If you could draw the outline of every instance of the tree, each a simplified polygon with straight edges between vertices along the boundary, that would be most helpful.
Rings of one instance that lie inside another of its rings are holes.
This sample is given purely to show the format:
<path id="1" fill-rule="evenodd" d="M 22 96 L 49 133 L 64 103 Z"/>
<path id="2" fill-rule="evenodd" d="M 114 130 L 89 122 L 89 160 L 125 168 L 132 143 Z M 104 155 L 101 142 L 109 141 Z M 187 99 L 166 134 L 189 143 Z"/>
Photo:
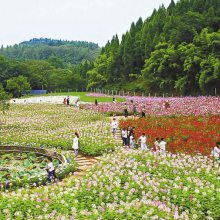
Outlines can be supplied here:
<path id="1" fill-rule="evenodd" d="M 14 77 L 8 80 L 7 81 L 7 89 L 11 91 L 12 92 L 14 97 L 19 97 L 23 94 L 21 93 L 29 90 L 31 89 L 31 88 L 29 83 L 27 77 L 21 76 L 17 76 L 19 77 Z"/>
<path id="2" fill-rule="evenodd" d="M 7 94 L 2 85 L 1 83 L 0 85 L 0 109 L 3 113 L 4 115 L 5 113 L 5 111 L 9 109 L 9 102 L 8 102 L 10 98 L 10 95 Z"/>

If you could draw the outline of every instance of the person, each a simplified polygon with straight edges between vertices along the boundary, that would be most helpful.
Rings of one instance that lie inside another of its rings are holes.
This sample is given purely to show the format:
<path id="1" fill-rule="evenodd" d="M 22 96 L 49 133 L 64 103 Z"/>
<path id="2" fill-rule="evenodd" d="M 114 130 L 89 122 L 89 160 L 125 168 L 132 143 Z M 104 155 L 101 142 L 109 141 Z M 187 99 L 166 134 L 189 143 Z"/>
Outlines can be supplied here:
<path id="1" fill-rule="evenodd" d="M 113 103 L 116 103 L 116 99 L 113 95 Z"/>
<path id="2" fill-rule="evenodd" d="M 70 99 L 68 95 L 67 100 L 67 105 L 71 104 L 70 103 Z"/>
<path id="3" fill-rule="evenodd" d="M 159 150 L 159 143 L 160 145 L 159 141 L 159 137 L 158 136 L 155 140 L 153 148 L 153 151 L 155 151 Z"/>
<path id="4" fill-rule="evenodd" d="M 217 159 L 220 159 L 220 142 L 216 142 L 216 145 L 212 151 L 212 156 Z"/>
<path id="5" fill-rule="evenodd" d="M 139 137 L 139 141 L 141 145 L 141 149 L 144 150 L 148 149 L 147 148 L 147 137 L 145 133 L 141 133 L 143 134 Z"/>
<path id="6" fill-rule="evenodd" d="M 123 146 L 127 146 L 127 140 L 128 136 L 126 128 L 123 128 L 121 134 L 122 139 L 123 143 Z"/>
<path id="7" fill-rule="evenodd" d="M 127 132 L 128 136 L 127 141 L 127 145 L 130 146 L 130 136 L 133 135 L 133 131 L 131 126 L 128 126 Z"/>
<path id="8" fill-rule="evenodd" d="M 67 105 L 67 99 L 65 97 L 63 103 L 65 105 Z"/>
<path id="9" fill-rule="evenodd" d="M 130 137 L 130 147 L 132 150 L 135 146 L 135 139 L 133 135 L 133 132 Z"/>
<path id="10" fill-rule="evenodd" d="M 166 100 L 163 104 L 163 107 L 166 111 L 169 107 L 170 109 L 170 103 L 167 101 Z"/>
<path id="11" fill-rule="evenodd" d="M 79 108 L 79 107 L 80 101 L 79 103 L 80 99 L 78 97 L 77 100 L 75 102 L 75 107 Z"/>
<path id="12" fill-rule="evenodd" d="M 76 131 L 75 134 L 75 136 L 73 140 L 73 144 L 72 147 L 74 151 L 76 156 L 78 155 L 79 143 L 79 135 Z"/>
<path id="13" fill-rule="evenodd" d="M 55 180 L 55 171 L 54 166 L 51 159 L 49 158 L 47 158 L 47 169 L 49 182 L 51 182 Z"/>
<path id="14" fill-rule="evenodd" d="M 133 116 L 135 117 L 137 114 L 137 109 L 134 103 L 133 108 Z"/>
<path id="15" fill-rule="evenodd" d="M 141 118 L 144 118 L 145 116 L 145 106 L 144 106 L 141 111 Z"/>
<path id="16" fill-rule="evenodd" d="M 97 107 L 98 103 L 97 99 L 95 99 L 95 100 L 95 104 Z"/>
<path id="17" fill-rule="evenodd" d="M 165 153 L 166 151 L 166 141 L 165 143 L 164 138 L 161 138 L 159 145 L 160 151 L 161 153 Z"/>
<path id="18" fill-rule="evenodd" d="M 111 124 L 113 137 L 115 137 L 116 132 L 118 127 L 118 121 L 117 123 L 116 118 L 113 118 L 113 120 Z"/>
<path id="19" fill-rule="evenodd" d="M 124 106 L 124 117 L 127 118 L 128 116 L 128 112 L 127 103 L 125 103 Z"/>

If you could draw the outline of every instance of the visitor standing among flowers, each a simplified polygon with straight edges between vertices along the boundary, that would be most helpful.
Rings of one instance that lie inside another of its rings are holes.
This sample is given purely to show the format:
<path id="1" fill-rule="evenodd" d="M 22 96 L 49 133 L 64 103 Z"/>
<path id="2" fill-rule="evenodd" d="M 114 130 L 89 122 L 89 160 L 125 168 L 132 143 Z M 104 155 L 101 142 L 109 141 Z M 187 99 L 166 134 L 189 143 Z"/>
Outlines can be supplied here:
<path id="1" fill-rule="evenodd" d="M 133 106 L 133 116 L 135 117 L 137 114 L 137 109 L 135 103 Z"/>
<path id="2" fill-rule="evenodd" d="M 113 118 L 113 120 L 111 124 L 113 137 L 115 137 L 116 132 L 118 127 L 118 121 L 117 123 L 116 118 Z"/>
<path id="3" fill-rule="evenodd" d="M 133 133 L 131 133 L 130 138 L 130 148 L 133 149 L 134 149 L 135 145 L 135 139 Z"/>
<path id="4" fill-rule="evenodd" d="M 159 146 L 160 144 L 158 136 L 155 140 L 153 148 L 153 151 L 155 151 L 159 150 Z"/>
<path id="5" fill-rule="evenodd" d="M 217 159 L 220 159 L 220 142 L 216 142 L 216 145 L 212 151 L 212 156 Z"/>
<path id="6" fill-rule="evenodd" d="M 122 139 L 123 143 L 123 146 L 127 146 L 127 142 L 128 134 L 126 128 L 123 128 L 121 134 Z"/>
<path id="7" fill-rule="evenodd" d="M 145 116 L 145 106 L 144 106 L 141 111 L 141 118 L 144 118 Z"/>
<path id="8" fill-rule="evenodd" d="M 141 133 L 143 134 L 139 137 L 139 143 L 140 141 L 141 148 L 143 151 L 147 149 L 147 137 L 145 133 Z"/>
<path id="9" fill-rule="evenodd" d="M 74 151 L 76 156 L 78 155 L 79 145 L 79 135 L 76 131 L 75 134 L 75 136 L 73 140 L 73 144 L 72 147 Z"/>
<path id="10" fill-rule="evenodd" d="M 71 104 L 70 103 L 70 99 L 68 95 L 67 100 L 67 105 Z"/>
<path id="11" fill-rule="evenodd" d="M 161 138 L 161 140 L 159 144 L 160 152 L 164 154 L 166 151 L 166 141 L 165 143 L 164 138 Z"/>
<path id="12" fill-rule="evenodd" d="M 124 117 L 127 118 L 128 116 L 128 110 L 127 103 L 125 103 L 124 106 Z"/>
<path id="13" fill-rule="evenodd" d="M 49 158 L 47 158 L 47 169 L 49 182 L 51 182 L 55 180 L 55 171 L 54 166 L 51 159 Z"/>

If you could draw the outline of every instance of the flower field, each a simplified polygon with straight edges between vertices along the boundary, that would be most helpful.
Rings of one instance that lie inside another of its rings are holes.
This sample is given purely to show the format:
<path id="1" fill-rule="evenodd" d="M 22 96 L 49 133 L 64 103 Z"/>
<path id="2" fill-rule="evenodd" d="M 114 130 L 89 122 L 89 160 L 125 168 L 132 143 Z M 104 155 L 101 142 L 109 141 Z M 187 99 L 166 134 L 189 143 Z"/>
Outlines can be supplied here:
<path id="1" fill-rule="evenodd" d="M 5 115 L 0 114 L 0 145 L 28 146 L 50 148 L 63 153 L 68 153 L 72 146 L 72 141 L 75 131 L 79 131 L 80 137 L 79 147 L 82 153 L 93 156 L 100 155 L 99 162 L 94 165 L 90 171 L 80 178 L 73 175 L 65 175 L 67 167 L 64 172 L 58 169 L 58 174 L 62 180 L 50 185 L 44 184 L 34 188 L 32 186 L 33 182 L 31 177 L 28 184 L 20 184 L 22 188 L 0 191 L 0 220 L 35 220 L 40 219 L 45 220 L 49 219 L 58 220 L 119 220 L 123 219 L 170 220 L 176 219 L 189 220 L 220 220 L 220 163 L 207 157 L 216 143 L 220 138 L 219 98 L 209 97 L 187 98 L 172 98 L 168 99 L 156 98 L 138 98 L 133 100 L 139 111 L 145 106 L 146 118 L 121 120 L 119 124 L 121 128 L 131 126 L 135 127 L 135 137 L 138 138 L 143 132 L 147 133 L 149 146 L 153 145 L 155 137 L 164 137 L 167 142 L 168 154 L 161 154 L 157 152 L 126 149 L 117 147 L 110 131 L 110 119 L 98 112 L 59 105 L 33 104 L 19 105 L 13 104 Z M 121 114 L 123 110 L 123 104 L 104 103 L 106 104 L 88 105 L 87 108 L 97 110 L 101 112 L 117 112 Z M 31 162 L 27 161 L 21 164 L 28 169 L 36 165 L 37 158 Z M 3 158 L 0 165 L 5 166 L 9 163 Z M 128 106 L 131 112 L 133 104 L 127 99 Z M 164 108 L 164 102 L 169 102 L 169 108 Z M 24 160 L 28 159 L 26 154 L 23 154 Z M 16 160 L 12 160 L 11 164 L 17 164 Z M 73 163 L 72 172 L 77 164 Z M 19 182 L 15 175 L 15 181 Z M 42 161 L 38 161 L 43 166 Z"/>
<path id="2" fill-rule="evenodd" d="M 82 152 L 88 155 L 99 155 L 109 150 L 113 149 L 115 145 L 111 133 L 109 125 L 110 121 L 102 115 L 92 111 L 80 110 L 60 105 L 40 104 L 35 104 L 19 105 L 13 104 L 5 116 L 0 113 L 0 118 L 3 124 L 0 124 L 0 144 L 3 145 L 31 146 L 36 147 L 54 147 L 68 150 L 72 148 L 72 140 L 74 136 L 74 132 L 78 131 L 80 135 L 80 148 Z"/>
<path id="3" fill-rule="evenodd" d="M 135 137 L 139 138 L 143 132 L 148 136 L 148 143 L 150 147 L 152 147 L 156 137 L 164 137 L 166 140 L 168 145 L 167 148 L 168 151 L 174 153 L 182 153 L 195 154 L 200 153 L 204 155 L 210 155 L 213 148 L 216 142 L 220 140 L 220 115 L 215 115 L 213 116 L 176 116 L 170 117 L 166 116 L 148 116 L 148 117 L 136 120 L 132 119 L 124 120 L 120 121 L 120 126 L 121 128 L 130 126 L 135 127 Z"/>
<path id="4" fill-rule="evenodd" d="M 182 98 L 180 97 L 170 98 L 148 97 L 140 97 L 134 96 L 136 97 L 126 97 L 128 110 L 128 111 L 132 113 L 133 105 L 135 105 L 139 113 L 144 108 L 146 114 L 155 115 L 204 115 L 209 114 L 216 115 L 220 114 L 220 97 L 186 97 Z M 115 103 L 100 103 L 97 107 L 93 104 L 86 104 L 86 109 L 94 110 L 100 112 L 107 112 L 110 114 L 116 113 L 118 115 L 123 115 L 124 103 L 117 102 Z M 169 108 L 165 108 L 165 103 L 169 103 Z"/>
<path id="5" fill-rule="evenodd" d="M 219 219 L 220 215 L 220 168 L 219 163 L 210 161 L 207 157 L 195 157 L 183 154 L 179 155 L 162 155 L 150 152 L 144 153 L 138 150 L 135 151 L 119 150 L 112 154 L 105 155 L 102 159 L 84 178 L 76 180 L 72 179 L 67 179 L 63 182 L 48 186 L 43 186 L 33 189 L 20 189 L 14 192 L 0 194 L 0 219 L 64 219 L 125 219 L 210 219 Z"/>

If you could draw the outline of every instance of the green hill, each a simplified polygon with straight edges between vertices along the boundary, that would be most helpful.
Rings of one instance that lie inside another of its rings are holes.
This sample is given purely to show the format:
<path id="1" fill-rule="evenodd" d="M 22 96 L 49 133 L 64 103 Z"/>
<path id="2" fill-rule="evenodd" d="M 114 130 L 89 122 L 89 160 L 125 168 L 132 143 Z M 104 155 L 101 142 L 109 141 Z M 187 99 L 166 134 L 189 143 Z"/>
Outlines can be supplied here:
<path id="1" fill-rule="evenodd" d="M 168 8 L 166 8 L 162 5 L 158 10 L 154 10 L 151 16 L 144 21 L 140 18 L 136 23 L 132 23 L 129 31 L 125 33 L 120 42 L 117 35 L 113 36 L 112 40 L 107 43 L 96 60 L 93 69 L 88 72 L 89 79 L 88 88 L 102 88 L 121 89 L 139 91 L 154 93 L 174 93 L 186 95 L 207 94 L 214 94 L 215 87 L 220 92 L 220 0 L 181 0 L 176 3 L 172 0 Z"/>
<path id="2" fill-rule="evenodd" d="M 9 46 L 5 48 L 2 47 L 0 50 L 0 54 L 8 58 L 16 60 L 46 60 L 52 57 L 56 57 L 62 60 L 63 63 L 68 64 L 78 64 L 86 60 L 90 61 L 94 61 L 99 54 L 100 50 L 99 45 L 94 43 L 83 41 L 71 41 L 57 40 L 45 38 L 34 38 L 30 40 L 22 42 L 13 46 Z"/>

